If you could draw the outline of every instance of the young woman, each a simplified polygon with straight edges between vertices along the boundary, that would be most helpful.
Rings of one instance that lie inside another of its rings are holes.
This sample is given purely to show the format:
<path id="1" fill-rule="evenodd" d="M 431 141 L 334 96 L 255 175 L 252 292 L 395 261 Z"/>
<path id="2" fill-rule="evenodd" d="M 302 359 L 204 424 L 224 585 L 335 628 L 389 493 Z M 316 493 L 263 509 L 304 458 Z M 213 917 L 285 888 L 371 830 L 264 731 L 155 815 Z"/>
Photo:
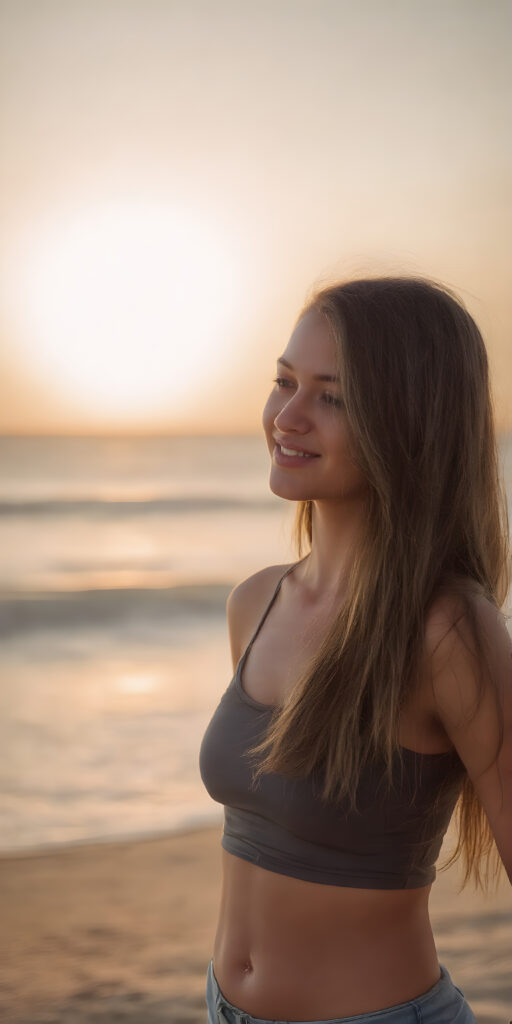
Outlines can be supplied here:
<path id="1" fill-rule="evenodd" d="M 359 1024 L 465 1024 L 475 1018 L 463 996 L 438 961 L 428 914 L 428 899 L 441 842 L 458 799 L 459 844 L 468 877 L 489 874 L 494 848 L 512 878 L 512 648 L 501 611 L 508 587 L 508 528 L 499 478 L 485 347 L 473 319 L 447 290 L 422 280 L 381 278 L 344 283 L 318 291 L 306 305 L 277 364 L 277 376 L 262 418 L 271 459 L 270 488 L 278 496 L 297 503 L 296 536 L 299 557 L 307 541 L 308 553 L 293 565 L 267 567 L 237 586 L 228 597 L 227 614 L 235 675 L 205 732 L 200 755 L 201 775 L 212 797 L 225 805 L 220 917 L 207 979 L 208 1023 L 245 1024 L 264 1021 L 355 1021 Z"/>

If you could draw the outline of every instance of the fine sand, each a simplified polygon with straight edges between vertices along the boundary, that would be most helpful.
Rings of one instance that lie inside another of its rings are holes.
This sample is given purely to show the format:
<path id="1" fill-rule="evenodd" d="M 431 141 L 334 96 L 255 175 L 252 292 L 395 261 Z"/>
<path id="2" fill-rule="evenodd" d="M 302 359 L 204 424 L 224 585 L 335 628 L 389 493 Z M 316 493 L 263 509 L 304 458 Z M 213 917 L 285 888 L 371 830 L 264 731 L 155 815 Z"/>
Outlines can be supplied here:
<path id="1" fill-rule="evenodd" d="M 86 1024 L 124 1020 L 137 1024 L 205 1024 L 205 971 L 211 955 L 219 897 L 221 827 L 156 839 L 67 847 L 54 852 L 0 858 L 0 1021 L 4 1024 Z M 454 869 L 438 875 L 431 897 L 432 919 L 440 958 L 471 1002 L 479 1024 L 508 1024 L 512 1017 L 512 901 L 506 880 L 489 898 L 468 889 L 457 896 L 458 873 Z"/>

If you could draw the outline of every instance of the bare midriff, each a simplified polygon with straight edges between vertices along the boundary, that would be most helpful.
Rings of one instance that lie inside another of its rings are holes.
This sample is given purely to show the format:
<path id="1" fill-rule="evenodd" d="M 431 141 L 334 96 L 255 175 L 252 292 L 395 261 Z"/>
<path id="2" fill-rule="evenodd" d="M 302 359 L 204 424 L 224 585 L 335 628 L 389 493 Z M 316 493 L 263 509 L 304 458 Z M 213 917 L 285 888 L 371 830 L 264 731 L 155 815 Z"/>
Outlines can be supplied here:
<path id="1" fill-rule="evenodd" d="M 421 996 L 439 980 L 440 971 L 428 914 L 429 886 L 416 889 L 378 890 L 327 885 L 300 880 L 263 869 L 222 849 L 223 876 L 219 920 L 213 951 L 213 967 L 220 990 L 229 1002 L 253 1016 L 269 1020 L 308 1021 L 350 1016 L 379 1010 Z"/>

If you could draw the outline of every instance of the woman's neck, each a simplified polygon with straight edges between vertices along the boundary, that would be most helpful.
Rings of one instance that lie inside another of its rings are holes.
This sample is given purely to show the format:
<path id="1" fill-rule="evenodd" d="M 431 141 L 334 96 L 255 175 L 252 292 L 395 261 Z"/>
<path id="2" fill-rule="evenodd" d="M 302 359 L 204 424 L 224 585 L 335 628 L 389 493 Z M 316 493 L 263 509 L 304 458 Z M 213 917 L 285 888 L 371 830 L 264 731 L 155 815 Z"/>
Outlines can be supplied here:
<path id="1" fill-rule="evenodd" d="M 305 560 L 300 572 L 301 584 L 312 600 L 330 593 L 337 594 L 346 583 L 356 549 L 357 542 L 361 535 L 364 518 L 364 506 L 361 501 L 353 502 L 313 501 L 312 516 L 312 541 L 311 552 Z"/>

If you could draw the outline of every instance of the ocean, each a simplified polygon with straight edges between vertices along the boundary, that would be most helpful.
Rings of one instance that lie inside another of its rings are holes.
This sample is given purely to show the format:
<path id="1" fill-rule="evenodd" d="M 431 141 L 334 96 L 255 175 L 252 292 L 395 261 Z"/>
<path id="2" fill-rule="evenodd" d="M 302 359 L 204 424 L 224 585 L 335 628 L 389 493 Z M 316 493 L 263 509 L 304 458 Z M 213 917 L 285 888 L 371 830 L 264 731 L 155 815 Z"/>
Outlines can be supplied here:
<path id="1" fill-rule="evenodd" d="M 157 834 L 220 820 L 221 810 L 204 791 L 198 771 L 198 748 L 209 718 L 232 675 L 224 605 L 230 589 L 244 577 L 267 564 L 294 559 L 289 540 L 292 508 L 268 491 L 269 456 L 263 438 L 93 438 L 3 437 L 0 442 L 0 746 L 0 850 L 16 851 L 79 842 Z"/>
<path id="2" fill-rule="evenodd" d="M 207 796 L 199 776 L 198 749 L 209 718 L 233 674 L 225 618 L 225 599 L 236 582 L 265 565 L 296 559 L 291 540 L 293 505 L 274 496 L 268 488 L 269 457 L 263 437 L 147 438 L 3 437 L 0 441 L 0 852 L 44 849 L 63 844 L 156 835 L 222 820 L 221 808 Z M 502 438 L 501 450 L 510 496 L 512 475 L 512 437 Z"/>

